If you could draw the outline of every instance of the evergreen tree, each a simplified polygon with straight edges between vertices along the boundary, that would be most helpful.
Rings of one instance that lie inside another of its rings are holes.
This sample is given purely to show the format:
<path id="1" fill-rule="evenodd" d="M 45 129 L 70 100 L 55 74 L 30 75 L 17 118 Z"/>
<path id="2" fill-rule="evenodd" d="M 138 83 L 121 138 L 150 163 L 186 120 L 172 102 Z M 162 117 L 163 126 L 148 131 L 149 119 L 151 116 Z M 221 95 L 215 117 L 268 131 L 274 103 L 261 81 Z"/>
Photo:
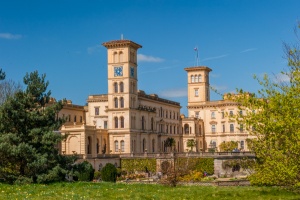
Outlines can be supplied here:
<path id="1" fill-rule="evenodd" d="M 67 172 L 64 168 L 73 160 L 59 154 L 57 146 L 62 139 L 62 136 L 56 132 L 62 124 L 62 120 L 58 119 L 58 113 L 62 108 L 62 103 L 49 103 L 50 96 L 51 92 L 47 90 L 49 82 L 45 80 L 45 75 L 40 76 L 37 71 L 27 74 L 24 78 L 24 84 L 27 86 L 25 91 L 18 91 L 12 96 L 8 98 L 0 108 L 0 177 L 5 178 L 6 181 L 11 183 L 17 180 L 31 182 L 47 182 L 63 180 Z"/>

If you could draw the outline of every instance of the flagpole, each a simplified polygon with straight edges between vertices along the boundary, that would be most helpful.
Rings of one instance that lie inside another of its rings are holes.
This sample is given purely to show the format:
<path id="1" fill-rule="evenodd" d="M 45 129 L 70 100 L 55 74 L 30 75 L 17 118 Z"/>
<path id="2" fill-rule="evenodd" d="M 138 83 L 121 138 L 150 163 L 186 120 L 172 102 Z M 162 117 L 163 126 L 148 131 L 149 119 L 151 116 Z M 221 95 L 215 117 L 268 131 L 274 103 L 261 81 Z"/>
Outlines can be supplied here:
<path id="1" fill-rule="evenodd" d="M 194 49 L 196 52 L 196 63 L 197 65 L 195 66 L 198 66 L 198 49 L 197 45 Z"/>

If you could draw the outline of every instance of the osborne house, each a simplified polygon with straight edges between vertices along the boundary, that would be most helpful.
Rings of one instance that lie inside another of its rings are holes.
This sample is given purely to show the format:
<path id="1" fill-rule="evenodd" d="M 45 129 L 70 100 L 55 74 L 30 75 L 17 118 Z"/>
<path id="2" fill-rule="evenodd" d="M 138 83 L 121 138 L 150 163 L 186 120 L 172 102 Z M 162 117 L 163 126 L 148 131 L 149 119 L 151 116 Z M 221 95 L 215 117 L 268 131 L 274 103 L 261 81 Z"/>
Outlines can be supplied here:
<path id="1" fill-rule="evenodd" d="M 86 106 L 73 105 L 70 100 L 66 101 L 63 108 L 58 115 L 67 119 L 60 131 L 63 134 L 67 134 L 67 138 L 61 144 L 61 154 L 76 154 L 81 155 L 85 158 L 95 158 L 100 154 L 104 155 L 153 153 L 194 151 L 195 152 L 205 152 L 211 149 L 219 152 L 219 146 L 222 142 L 237 141 L 239 150 L 247 150 L 246 138 L 252 137 L 242 129 L 244 127 L 226 117 L 227 113 L 231 115 L 242 112 L 236 103 L 225 99 L 216 101 L 210 101 L 210 92 L 209 73 L 213 70 L 205 66 L 186 67 L 187 79 L 188 117 L 180 113 L 181 105 L 177 102 L 162 98 L 155 94 L 148 94 L 138 87 L 138 73 L 137 52 L 142 46 L 130 40 L 116 40 L 103 43 L 103 46 L 107 48 L 107 63 L 108 85 L 107 94 L 97 94 L 88 96 Z"/>

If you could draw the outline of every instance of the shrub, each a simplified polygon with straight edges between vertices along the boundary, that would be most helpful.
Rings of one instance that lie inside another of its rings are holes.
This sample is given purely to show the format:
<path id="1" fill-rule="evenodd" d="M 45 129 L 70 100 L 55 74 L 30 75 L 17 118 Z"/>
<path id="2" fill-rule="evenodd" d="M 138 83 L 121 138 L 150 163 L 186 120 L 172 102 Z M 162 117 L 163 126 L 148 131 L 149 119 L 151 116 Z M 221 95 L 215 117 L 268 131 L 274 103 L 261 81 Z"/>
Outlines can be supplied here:
<path id="1" fill-rule="evenodd" d="M 85 161 L 84 162 L 76 164 L 73 168 L 75 177 L 74 176 L 74 180 L 76 180 L 76 178 L 80 181 L 92 181 L 94 177 L 94 171 L 93 167 L 89 162 Z"/>
<path id="2" fill-rule="evenodd" d="M 117 176 L 117 171 L 116 167 L 112 164 L 111 163 L 107 163 L 101 171 L 101 176 L 103 181 L 108 182 L 116 182 Z"/>

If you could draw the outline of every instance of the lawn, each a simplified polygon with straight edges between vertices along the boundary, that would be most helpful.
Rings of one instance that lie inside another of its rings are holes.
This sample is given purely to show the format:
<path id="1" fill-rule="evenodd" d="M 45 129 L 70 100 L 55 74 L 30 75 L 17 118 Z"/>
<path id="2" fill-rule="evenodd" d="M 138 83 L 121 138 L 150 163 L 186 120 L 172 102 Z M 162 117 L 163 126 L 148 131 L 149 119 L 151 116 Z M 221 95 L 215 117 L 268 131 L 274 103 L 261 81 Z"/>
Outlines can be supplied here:
<path id="1" fill-rule="evenodd" d="M 237 199 L 245 199 L 249 200 L 253 199 L 257 200 L 262 199 L 262 200 L 273 199 L 300 199 L 300 194 L 293 193 L 276 187 L 232 187 L 192 186 L 178 186 L 174 188 L 160 185 L 127 184 L 117 183 L 119 184 L 107 183 L 90 183 L 78 182 L 76 183 L 58 183 L 46 185 L 41 184 L 21 185 L 14 185 L 0 184 L 0 199 L 66 199 L 140 199 L 144 200 L 151 199 L 203 199 L 207 200 L 212 199 L 228 199 L 232 200 Z"/>

